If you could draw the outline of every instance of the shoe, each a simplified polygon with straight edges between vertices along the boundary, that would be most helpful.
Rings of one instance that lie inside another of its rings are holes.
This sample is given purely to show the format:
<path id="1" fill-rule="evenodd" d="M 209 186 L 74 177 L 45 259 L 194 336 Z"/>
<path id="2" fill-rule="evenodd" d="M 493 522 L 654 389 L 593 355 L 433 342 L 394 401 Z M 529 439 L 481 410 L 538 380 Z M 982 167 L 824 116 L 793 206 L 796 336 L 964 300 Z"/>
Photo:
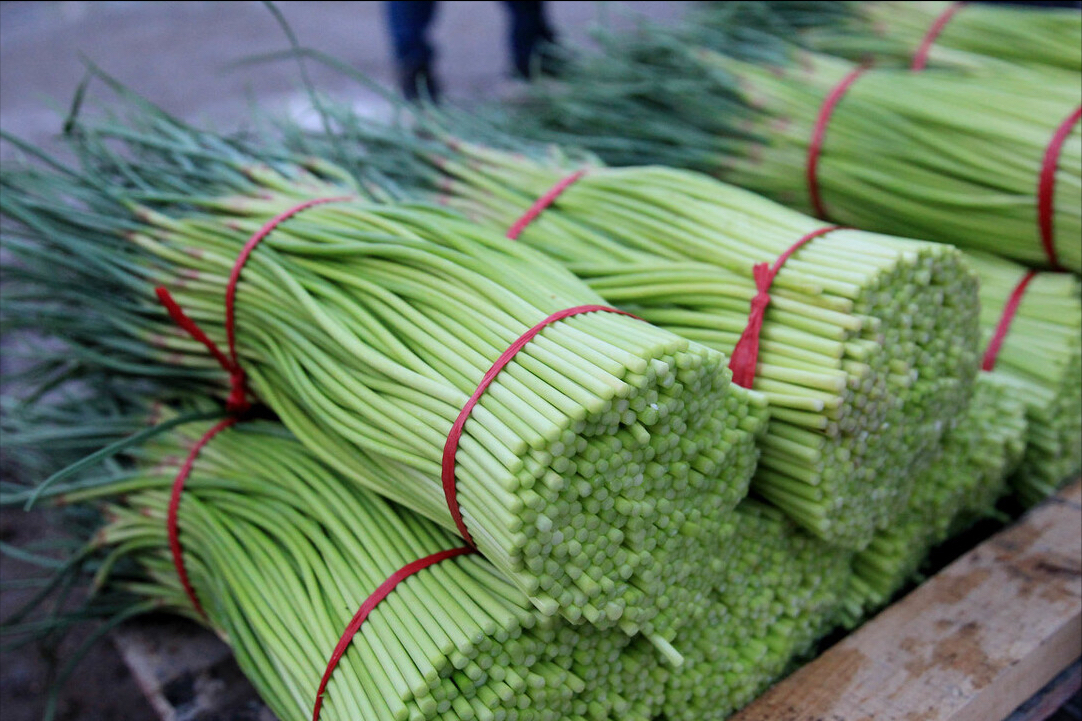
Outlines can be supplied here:
<path id="1" fill-rule="evenodd" d="M 541 41 L 536 46 L 530 58 L 528 63 L 517 62 L 512 74 L 515 79 L 528 81 L 538 76 L 543 77 L 558 78 L 565 74 L 569 61 L 567 51 L 561 46 L 551 41 Z"/>
<path id="2" fill-rule="evenodd" d="M 434 104 L 438 103 L 440 92 L 438 83 L 429 64 L 425 63 L 421 65 L 405 66 L 398 66 L 397 75 L 399 87 L 405 99 L 410 102 L 428 102 Z"/>

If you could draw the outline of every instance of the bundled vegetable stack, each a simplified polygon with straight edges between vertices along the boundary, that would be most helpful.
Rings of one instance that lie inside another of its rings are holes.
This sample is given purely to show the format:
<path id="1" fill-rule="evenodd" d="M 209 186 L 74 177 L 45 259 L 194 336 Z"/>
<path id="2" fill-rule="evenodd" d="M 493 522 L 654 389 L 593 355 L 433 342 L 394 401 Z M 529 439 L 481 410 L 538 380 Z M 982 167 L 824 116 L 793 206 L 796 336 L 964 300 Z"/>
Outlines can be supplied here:
<path id="1" fill-rule="evenodd" d="M 181 503 L 181 542 L 186 566 L 210 624 L 232 642 L 246 671 L 282 718 L 308 718 L 329 655 L 353 611 L 387 578 L 411 561 L 458 546 L 462 550 L 406 579 L 374 609 L 328 678 L 321 718 L 642 719 L 722 718 L 761 692 L 840 615 L 849 622 L 888 598 L 954 523 L 987 511 L 1019 456 L 1026 420 L 1029 446 L 1019 474 L 1030 496 L 1044 493 L 1082 463 L 1080 394 L 1082 317 L 1077 281 L 1048 283 L 1032 327 L 1020 311 L 1016 341 L 1041 350 L 1053 373 L 1012 349 L 975 385 L 981 331 L 1006 271 L 990 269 L 978 311 L 977 278 L 956 248 L 831 226 L 703 175 L 657 167 L 606 168 L 593 161 L 502 152 L 516 137 L 471 145 L 448 133 L 377 137 L 347 112 L 335 116 L 336 137 L 290 136 L 305 159 L 192 130 L 156 114 L 127 125 L 77 126 L 78 169 L 46 159 L 46 168 L 3 171 L 5 247 L 19 262 L 4 268 L 5 327 L 40 327 L 70 343 L 72 363 L 58 362 L 41 378 L 93 369 L 132 378 L 149 393 L 202 390 L 226 397 L 233 413 L 264 402 L 290 430 L 255 421 L 219 433 L 201 449 Z M 823 130 L 811 204 L 819 214 L 896 232 L 962 234 L 960 217 L 976 206 L 978 240 L 1041 261 L 1027 152 L 1046 147 L 1035 130 L 1076 93 L 1052 70 L 1042 105 L 1020 70 L 968 95 L 952 76 L 887 88 L 900 75 L 871 70 L 857 79 Z M 764 46 L 762 58 L 805 61 L 780 75 L 700 49 L 665 43 L 664 54 L 640 53 L 633 68 L 612 75 L 607 112 L 650 108 L 631 138 L 582 138 L 607 158 L 660 158 L 709 169 L 793 203 L 807 188 L 809 145 L 825 97 L 852 68 L 841 61 Z M 170 554 L 168 486 L 200 430 L 188 426 L 143 451 L 140 470 L 105 483 L 31 491 L 78 503 L 126 493 L 98 541 L 114 549 L 105 569 L 135 557 L 148 575 L 123 586 L 199 618 Z M 1081 146 L 1065 134 L 1052 201 L 1078 195 Z M 654 102 L 650 88 L 674 66 L 693 68 L 676 105 Z M 1067 201 L 1054 203 L 1057 238 L 1078 237 L 1079 212 Z M 594 112 L 586 108 L 538 134 L 556 138 Z M 945 112 L 952 91 L 986 126 Z M 928 145 L 916 162 L 895 148 L 899 138 Z M 1073 245 L 1058 242 L 1058 261 L 1082 266 Z M 788 2 L 796 28 L 818 22 Z M 744 498 L 750 485 L 772 507 Z M 350 175 L 320 157 L 353 163 Z"/>
<path id="2" fill-rule="evenodd" d="M 746 53 L 725 34 L 715 41 L 709 21 L 672 30 L 645 27 L 607 43 L 603 53 L 576 67 L 560 85 L 535 89 L 527 101 L 497 116 L 510 135 L 587 147 L 614 165 L 660 163 L 702 171 L 832 221 L 866 229 L 986 250 L 1032 264 L 1082 271 L 1082 213 L 1077 202 L 1082 189 L 1082 139 L 1079 122 L 1081 86 L 1078 71 L 1043 65 L 1030 68 L 1010 63 L 968 63 L 956 72 L 879 68 L 859 70 L 853 63 L 787 46 L 767 31 L 760 54 Z M 1014 24 L 1026 41 L 1016 45 L 1020 54 L 1039 53 L 1046 36 L 1029 34 L 1025 22 Z M 1077 39 L 1063 52 L 1081 57 Z M 805 42 L 796 25 L 789 34 L 794 42 Z M 1012 10 L 1026 19 L 1042 11 Z M 1064 25 L 1077 28 L 1081 21 L 1076 17 Z M 968 7 L 955 15 L 958 21 L 971 11 Z M 1036 17 L 1034 25 L 1053 21 Z"/>
<path id="3" fill-rule="evenodd" d="M 61 256 L 52 266 L 70 281 L 41 300 L 43 318 L 63 318 L 74 309 L 112 304 L 132 314 L 109 317 L 87 342 L 133 348 L 153 360 L 205 372 L 214 361 L 204 347 L 155 308 L 151 288 L 159 283 L 173 290 L 174 316 L 186 312 L 219 349 L 233 381 L 231 401 L 237 402 L 241 369 L 253 396 L 266 402 L 315 454 L 348 477 L 472 539 L 489 560 L 526 592 L 543 612 L 648 636 L 676 661 L 680 657 L 665 643 L 696 607 L 694 590 L 684 584 L 703 566 L 726 513 L 745 495 L 756 456 L 750 436 L 762 427 L 762 401 L 730 382 L 723 355 L 625 315 L 596 308 L 602 299 L 566 271 L 523 245 L 510 243 L 444 211 L 417 206 L 375 206 L 343 197 L 343 190 L 284 164 L 285 176 L 229 147 L 206 160 L 225 141 L 192 134 L 172 153 L 131 145 L 138 157 L 119 172 L 89 132 L 82 143 L 94 181 L 29 172 L 7 175 L 6 210 L 27 240 L 11 247 L 44 276 L 44 253 Z M 270 219 L 292 209 L 296 213 L 278 224 L 243 261 L 242 249 Z M 477 386 L 503 352 L 518 347 L 515 354 L 482 394 Z M 545 325 L 529 343 L 520 338 L 552 314 L 592 306 Z M 116 286 L 104 300 L 88 273 L 106 275 Z M 480 399 L 469 415 L 471 393 Z M 462 432 L 454 450 L 455 423 Z"/>
<path id="4" fill-rule="evenodd" d="M 854 3 L 838 0 L 729 0 L 697 3 L 687 8 L 685 20 L 676 27 L 661 26 L 637 17 L 632 30 L 612 31 L 605 22 L 592 29 L 591 38 L 600 50 L 579 52 L 565 67 L 558 83 L 534 83 L 510 106 L 471 108 L 464 121 L 468 123 L 479 115 L 498 120 L 509 136 L 589 148 L 614 165 L 663 164 L 715 172 L 718 152 L 735 152 L 750 135 L 740 129 L 743 122 L 752 120 L 755 111 L 744 106 L 732 86 L 731 78 L 700 61 L 696 50 L 706 47 L 734 58 L 762 64 L 783 64 L 791 47 L 824 32 L 832 33 L 855 21 Z"/>
<path id="5" fill-rule="evenodd" d="M 967 248 L 983 249 L 1036 265 L 1055 263 L 1082 273 L 1082 210 L 1077 202 L 1082 190 L 1082 142 L 1075 112 L 1082 97 L 1078 75 L 1066 72 L 1035 73 L 994 68 L 980 74 L 871 69 L 861 72 L 852 64 L 822 55 L 801 52 L 785 67 L 765 68 L 706 53 L 703 60 L 734 76 L 746 104 L 755 108 L 759 118 L 747 129 L 762 140 L 747 141 L 742 150 L 719 162 L 719 174 L 726 179 L 817 215 L 868 229 L 948 242 Z M 1049 159 L 1054 137 L 1065 132 L 1057 152 Z M 1055 182 L 1050 185 L 1043 180 L 1047 167 Z M 1050 224 L 1050 237 L 1043 238 L 1045 225 Z"/>
<path id="6" fill-rule="evenodd" d="M 685 652 L 685 665 L 670 672 L 664 714 L 669 721 L 722 719 L 747 704 L 787 670 L 793 658 L 807 652 L 822 634 L 829 630 L 850 572 L 849 554 L 830 547 L 803 532 L 776 510 L 750 499 L 738 506 L 735 533 L 719 560 L 727 567 L 726 582 L 709 596 L 705 620 L 682 631 L 676 641 Z"/>
<path id="7" fill-rule="evenodd" d="M 651 719 L 659 703 L 656 688 L 665 682 L 657 653 L 631 651 L 626 634 L 577 626 L 540 613 L 523 593 L 478 554 L 469 554 L 459 539 L 430 522 L 385 501 L 332 471 L 274 423 L 253 420 L 218 432 L 199 450 L 181 495 L 177 514 L 182 563 L 199 606 L 188 597 L 171 554 L 167 520 L 171 485 L 189 450 L 212 424 L 189 422 L 139 450 L 139 470 L 113 482 L 72 485 L 56 498 L 68 504 L 106 498 L 109 521 L 93 541 L 111 554 L 100 573 L 100 583 L 116 563 L 134 560 L 143 571 L 114 579 L 117 587 L 164 602 L 168 608 L 208 623 L 231 644 L 242 668 L 280 719 L 502 719 Z M 381 601 L 373 594 L 397 571 L 436 554 L 445 554 L 401 580 Z M 337 663 L 327 663 L 347 628 L 356 630 Z M 357 629 L 350 621 L 363 603 L 370 612 Z M 320 708 L 315 701 L 326 680 Z"/>
<path id="8" fill-rule="evenodd" d="M 843 621 L 849 628 L 858 625 L 866 615 L 886 605 L 897 591 L 912 579 L 932 547 L 946 540 L 972 522 L 993 513 L 997 501 L 1007 490 L 1007 478 L 1020 461 L 1025 448 L 1026 421 L 1025 404 L 1013 385 L 999 373 L 980 373 L 971 403 L 959 425 L 946 435 L 936 461 L 918 477 L 905 512 L 890 527 L 879 532 L 868 547 L 857 553 L 853 560 L 853 572 L 840 614 Z"/>
<path id="9" fill-rule="evenodd" d="M 1009 385 L 1011 394 L 1025 404 L 1026 418 L 1025 454 L 1017 471 L 1011 479 L 1013 489 L 1024 505 L 1032 505 L 1051 494 L 1082 471 L 1082 286 L 1077 277 L 1064 273 L 1035 273 L 1008 261 L 984 254 L 969 253 L 966 258 L 980 277 L 981 325 L 985 349 L 984 367 Z"/>
<path id="10" fill-rule="evenodd" d="M 977 518 L 988 515 L 1009 486 L 1024 506 L 1033 505 L 1082 471 L 1082 295 L 1077 277 L 1067 274 L 1029 272 L 1014 263 L 986 254 L 968 253 L 967 260 L 981 278 L 981 322 L 985 357 L 972 402 L 962 422 L 945 437 L 941 458 L 917 480 L 906 514 L 891 528 L 880 532 L 868 547 L 856 555 L 850 590 L 846 593 L 845 622 L 854 627 L 868 612 L 883 606 L 914 575 L 928 550 Z"/>
<path id="11" fill-rule="evenodd" d="M 827 30 L 815 39 L 815 45 L 825 51 L 859 59 L 872 55 L 877 63 L 892 60 L 909 67 L 919 68 L 937 65 L 972 64 L 974 60 L 999 61 L 1038 68 L 1047 67 L 1077 72 L 1082 70 L 1082 13 L 1072 8 L 1042 8 L 1038 10 L 1016 6 L 944 1 L 922 2 L 887 0 L 873 3 L 851 3 L 853 15 L 842 27 Z M 714 22 L 724 23 L 725 12 L 711 3 L 704 6 L 703 18 L 717 16 Z"/>
<path id="12" fill-rule="evenodd" d="M 244 358 L 255 389 L 309 445 L 328 456 L 373 464 L 376 490 L 451 526 L 444 491 L 436 481 L 448 430 L 488 366 L 525 331 L 555 312 L 600 301 L 556 268 L 480 234 L 469 225 L 440 213 L 329 204 L 311 209 L 274 233 L 246 269 L 252 318 L 238 313 L 239 344 L 271 362 L 265 368 Z M 460 447 L 456 482 L 464 525 L 488 557 L 547 608 L 608 626 L 622 619 L 637 631 L 674 577 L 653 562 L 652 551 L 661 551 L 706 500 L 685 498 L 686 517 L 663 503 L 670 488 L 707 490 L 728 460 L 716 440 L 729 422 L 735 432 L 739 420 L 727 403 L 723 358 L 634 319 L 598 312 L 555 323 L 508 366 L 482 400 Z M 216 218 L 170 236 L 174 248 L 216 250 L 201 244 L 199 235 L 221 225 Z M 182 307 L 207 307 L 216 299 L 184 287 L 176 295 Z M 283 323 L 297 303 L 313 306 L 310 288 L 327 300 L 327 307 Z M 230 246 L 237 247 L 264 222 L 238 218 Z M 291 248 L 300 262 L 288 271 L 273 267 L 274 254 Z M 721 505 L 734 506 L 744 489 L 715 486 Z M 216 272 L 214 261 L 189 265 L 201 280 Z M 321 270 L 303 256 L 323 252 L 334 258 Z M 285 283 L 292 296 L 274 298 L 275 283 Z M 254 319 L 255 313 L 276 320 L 263 331 Z M 281 197 L 257 218 L 292 203 Z M 303 356 L 288 355 L 290 339 Z M 660 528 L 661 516 L 677 527 Z M 319 348 L 320 337 L 338 341 Z M 311 324 L 322 325 L 314 339 Z M 316 290 L 320 278 L 329 290 Z"/>
<path id="13" fill-rule="evenodd" d="M 685 337 L 733 355 L 749 323 L 749 309 L 759 293 L 753 265 L 774 262 L 802 238 L 808 238 L 774 277 L 756 362 L 748 384 L 770 401 L 771 417 L 754 489 L 805 527 L 834 544 L 860 548 L 904 506 L 913 477 L 967 401 L 977 365 L 977 283 L 954 248 L 829 227 L 749 193 L 696 174 L 655 167 L 614 169 L 592 166 L 573 172 L 565 158 L 534 159 L 452 139 L 426 142 L 413 138 L 386 142 L 347 112 L 334 117 L 345 139 L 358 140 L 357 176 L 371 179 L 373 164 L 392 176 L 398 188 L 438 190 L 440 201 L 557 259 L 612 303 Z M 299 138 L 296 145 L 312 150 L 313 138 Z M 525 213 L 531 221 L 521 229 L 516 222 Z"/>

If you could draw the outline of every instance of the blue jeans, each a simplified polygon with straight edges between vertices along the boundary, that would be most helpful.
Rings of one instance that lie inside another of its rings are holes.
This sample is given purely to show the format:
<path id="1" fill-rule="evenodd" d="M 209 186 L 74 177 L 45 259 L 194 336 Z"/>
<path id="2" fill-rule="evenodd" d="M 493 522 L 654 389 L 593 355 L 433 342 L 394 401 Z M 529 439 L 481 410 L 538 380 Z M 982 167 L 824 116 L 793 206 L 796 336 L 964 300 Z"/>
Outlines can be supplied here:
<path id="1" fill-rule="evenodd" d="M 387 17 L 396 61 L 400 68 L 426 68 L 434 61 L 435 53 L 427 37 L 427 32 L 435 13 L 435 1 L 393 0 L 386 3 Z M 520 77 L 529 77 L 531 73 L 530 60 L 540 41 L 555 42 L 555 35 L 547 21 L 543 2 L 539 0 L 502 2 L 510 13 L 510 47 L 514 70 Z"/>

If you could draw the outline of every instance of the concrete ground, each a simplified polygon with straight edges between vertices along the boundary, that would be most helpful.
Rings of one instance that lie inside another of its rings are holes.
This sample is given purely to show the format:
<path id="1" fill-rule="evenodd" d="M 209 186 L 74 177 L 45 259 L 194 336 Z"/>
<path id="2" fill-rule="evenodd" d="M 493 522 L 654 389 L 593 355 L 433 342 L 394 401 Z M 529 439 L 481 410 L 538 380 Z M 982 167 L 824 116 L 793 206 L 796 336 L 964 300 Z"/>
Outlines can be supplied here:
<path id="1" fill-rule="evenodd" d="M 0 128 L 35 142 L 54 134 L 83 72 L 82 56 L 89 59 L 150 100 L 188 120 L 204 122 L 215 128 L 232 129 L 246 116 L 252 99 L 265 109 L 296 114 L 308 107 L 296 64 L 290 60 L 230 68 L 244 59 L 289 49 L 287 39 L 269 11 L 260 2 L 0 2 Z M 437 71 L 448 98 L 462 100 L 497 95 L 511 87 L 506 11 L 499 2 L 439 2 L 431 36 L 437 51 Z M 282 2 L 277 5 L 302 46 L 328 53 L 389 88 L 393 82 L 393 67 L 382 2 Z M 588 32 L 603 4 L 588 2 L 549 2 L 549 16 L 562 42 L 575 45 L 588 42 Z M 382 102 L 377 94 L 338 72 L 311 63 L 311 78 L 321 90 L 378 110 Z M 609 2 L 606 26 L 628 26 L 636 14 L 665 22 L 679 16 L 686 2 Z"/>
<path id="2" fill-rule="evenodd" d="M 288 49 L 288 41 L 268 10 L 259 2 L 0 2 L 0 129 L 37 145 L 54 146 L 64 114 L 83 73 L 85 57 L 143 96 L 185 120 L 228 132 L 241 126 L 253 101 L 266 111 L 300 116 L 310 112 L 295 63 L 289 61 L 229 68 L 243 59 Z M 466 102 L 513 92 L 504 8 L 494 1 L 440 3 L 431 37 L 438 51 L 437 70 L 447 98 Z M 284 2 L 277 4 L 302 45 L 330 54 L 388 88 L 393 84 L 393 69 L 381 2 Z M 58 720 L 132 721 L 156 718 L 110 644 L 101 642 L 78 670 L 60 700 Z M 0 655 L 0 717 L 5 721 L 40 720 L 50 671 L 67 658 L 90 629 L 83 629 L 55 650 L 36 646 Z M 390 107 L 379 94 L 336 72 L 311 64 L 312 81 L 321 89 L 377 115 Z M 572 45 L 587 42 L 589 26 L 599 14 L 598 4 L 587 2 L 550 2 L 550 19 L 562 41 Z M 636 14 L 663 21 L 676 19 L 688 3 L 682 2 L 609 2 L 607 27 L 627 26 Z M 29 518 L 16 509 L 0 510 L 0 541 L 17 545 L 56 535 L 40 517 Z M 30 595 L 28 590 L 11 587 L 10 581 L 26 576 L 30 568 L 7 557 L 0 557 L 0 618 L 4 618 Z M 11 146 L 0 142 L 0 158 L 10 158 Z M 231 714 L 212 718 L 235 721 L 249 716 Z M 91 97 L 108 98 L 99 85 Z"/>

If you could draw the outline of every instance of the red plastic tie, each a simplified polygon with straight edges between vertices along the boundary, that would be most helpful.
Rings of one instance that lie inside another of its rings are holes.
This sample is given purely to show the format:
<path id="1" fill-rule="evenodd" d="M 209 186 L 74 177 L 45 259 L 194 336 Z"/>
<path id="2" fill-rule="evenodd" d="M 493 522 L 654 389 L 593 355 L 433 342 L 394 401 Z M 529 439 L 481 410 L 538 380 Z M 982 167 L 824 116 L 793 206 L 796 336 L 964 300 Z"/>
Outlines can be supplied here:
<path id="1" fill-rule="evenodd" d="M 814 126 L 811 141 L 808 148 L 806 168 L 806 176 L 811 205 L 819 218 L 826 219 L 827 214 L 821 198 L 817 175 L 818 164 L 828 123 L 837 104 L 860 75 L 868 69 L 867 65 L 859 67 L 848 73 L 828 95 L 823 102 Z"/>
<path id="2" fill-rule="evenodd" d="M 753 272 L 758 292 L 751 301 L 748 323 L 730 356 L 729 368 L 733 373 L 733 382 L 745 388 L 752 388 L 757 369 L 761 332 L 766 310 L 770 302 L 769 292 L 774 278 L 791 255 L 808 242 L 827 233 L 844 228 L 844 226 L 827 226 L 808 233 L 801 238 L 775 260 L 773 264 L 761 263 L 754 265 Z"/>
<path id="3" fill-rule="evenodd" d="M 206 614 L 190 582 L 183 559 L 179 535 L 178 514 L 181 496 L 186 481 L 202 448 L 219 432 L 235 424 L 238 419 L 236 415 L 224 419 L 207 431 L 191 450 L 185 462 L 180 469 L 173 483 L 167 518 L 168 540 L 173 562 L 184 591 L 199 614 L 206 619 Z"/>
<path id="4" fill-rule="evenodd" d="M 920 71 L 925 68 L 928 56 L 934 43 L 946 25 L 958 10 L 968 3 L 965 2 L 954 2 L 943 11 L 934 21 L 923 38 L 914 56 L 911 66 L 911 70 Z"/>
<path id="5" fill-rule="evenodd" d="M 990 372 L 994 369 L 999 352 L 1015 316 L 1023 295 L 1030 281 L 1037 275 L 1037 271 L 1029 271 L 1016 286 L 1009 297 L 993 336 L 990 341 L 985 353 L 982 364 L 982 370 Z"/>
<path id="6" fill-rule="evenodd" d="M 531 340 L 546 326 L 557 321 L 576 315 L 594 312 L 610 312 L 642 320 L 632 314 L 615 308 L 597 305 L 585 305 L 566 309 L 552 314 L 521 335 L 495 362 L 482 378 L 476 390 L 466 403 L 449 431 L 442 456 L 442 483 L 448 507 L 459 533 L 472 547 L 477 546 L 464 522 L 457 499 L 455 458 L 465 423 L 482 395 L 499 373 L 527 343 Z"/>
<path id="7" fill-rule="evenodd" d="M 207 347 L 209 351 L 229 375 L 231 391 L 226 403 L 226 410 L 232 414 L 242 414 L 251 407 L 246 392 L 246 378 L 243 370 L 224 353 L 218 347 L 189 316 L 187 316 L 164 286 L 158 286 L 155 290 L 156 295 L 175 323 L 195 339 Z"/>
<path id="8" fill-rule="evenodd" d="M 245 372 L 239 363 L 235 337 L 235 304 L 236 290 L 241 272 L 251 253 L 259 243 L 282 222 L 301 211 L 319 204 L 352 200 L 352 195 L 308 200 L 281 213 L 270 220 L 246 241 L 231 271 L 225 294 L 225 328 L 229 353 L 227 357 L 217 346 L 179 306 L 164 286 L 158 286 L 154 292 L 173 320 L 192 337 L 207 347 L 223 368 L 229 374 L 231 391 L 225 406 L 230 413 L 237 414 L 247 411 L 252 406 L 248 398 Z"/>
<path id="9" fill-rule="evenodd" d="M 235 317 L 234 313 L 236 290 L 241 272 L 251 253 L 259 243 L 267 237 L 279 224 L 304 210 L 321 204 L 354 200 L 354 196 L 339 196 L 313 199 L 301 203 L 277 215 L 262 226 L 244 245 L 232 269 L 226 290 L 225 303 L 226 316 L 225 321 L 225 328 L 231 361 L 236 365 L 238 361 L 235 338 Z"/>
<path id="10" fill-rule="evenodd" d="M 421 570 L 447 559 L 476 552 L 474 548 L 467 546 L 442 551 L 412 562 L 398 570 L 379 586 L 363 603 L 346 628 L 332 653 L 318 688 L 312 719 L 318 721 L 321 711 L 325 691 L 334 670 L 361 626 L 376 606 L 389 595 L 396 586 L 408 577 Z"/>
<path id="11" fill-rule="evenodd" d="M 207 616 L 192 587 L 184 565 L 178 534 L 178 510 L 184 485 L 199 452 L 218 432 L 236 423 L 240 415 L 250 409 L 246 384 L 246 376 L 238 360 L 235 343 L 234 303 L 237 283 L 244 264 L 252 251 L 279 223 L 300 211 L 317 204 L 350 199 L 348 196 L 310 200 L 280 214 L 267 223 L 247 241 L 231 272 L 226 294 L 226 331 L 229 344 L 229 356 L 225 354 L 179 305 L 164 286 L 158 286 L 154 292 L 175 323 L 196 340 L 203 344 L 229 375 L 231 390 L 225 407 L 230 415 L 207 432 L 193 448 L 174 481 L 167 518 L 168 540 L 174 564 L 185 592 L 200 615 Z"/>
<path id="12" fill-rule="evenodd" d="M 1042 245 L 1053 268 L 1061 270 L 1054 243 L 1053 229 L 1055 176 L 1062 147 L 1073 127 L 1082 117 L 1082 105 L 1080 105 L 1059 125 L 1048 146 L 1045 153 L 1040 174 L 1037 197 L 1038 201 L 1038 223 Z"/>
<path id="13" fill-rule="evenodd" d="M 516 240 L 529 224 L 534 220 L 546 209 L 571 185 L 585 175 L 585 170 L 579 170 L 561 180 L 542 196 L 511 226 L 506 235 L 508 239 Z"/>

